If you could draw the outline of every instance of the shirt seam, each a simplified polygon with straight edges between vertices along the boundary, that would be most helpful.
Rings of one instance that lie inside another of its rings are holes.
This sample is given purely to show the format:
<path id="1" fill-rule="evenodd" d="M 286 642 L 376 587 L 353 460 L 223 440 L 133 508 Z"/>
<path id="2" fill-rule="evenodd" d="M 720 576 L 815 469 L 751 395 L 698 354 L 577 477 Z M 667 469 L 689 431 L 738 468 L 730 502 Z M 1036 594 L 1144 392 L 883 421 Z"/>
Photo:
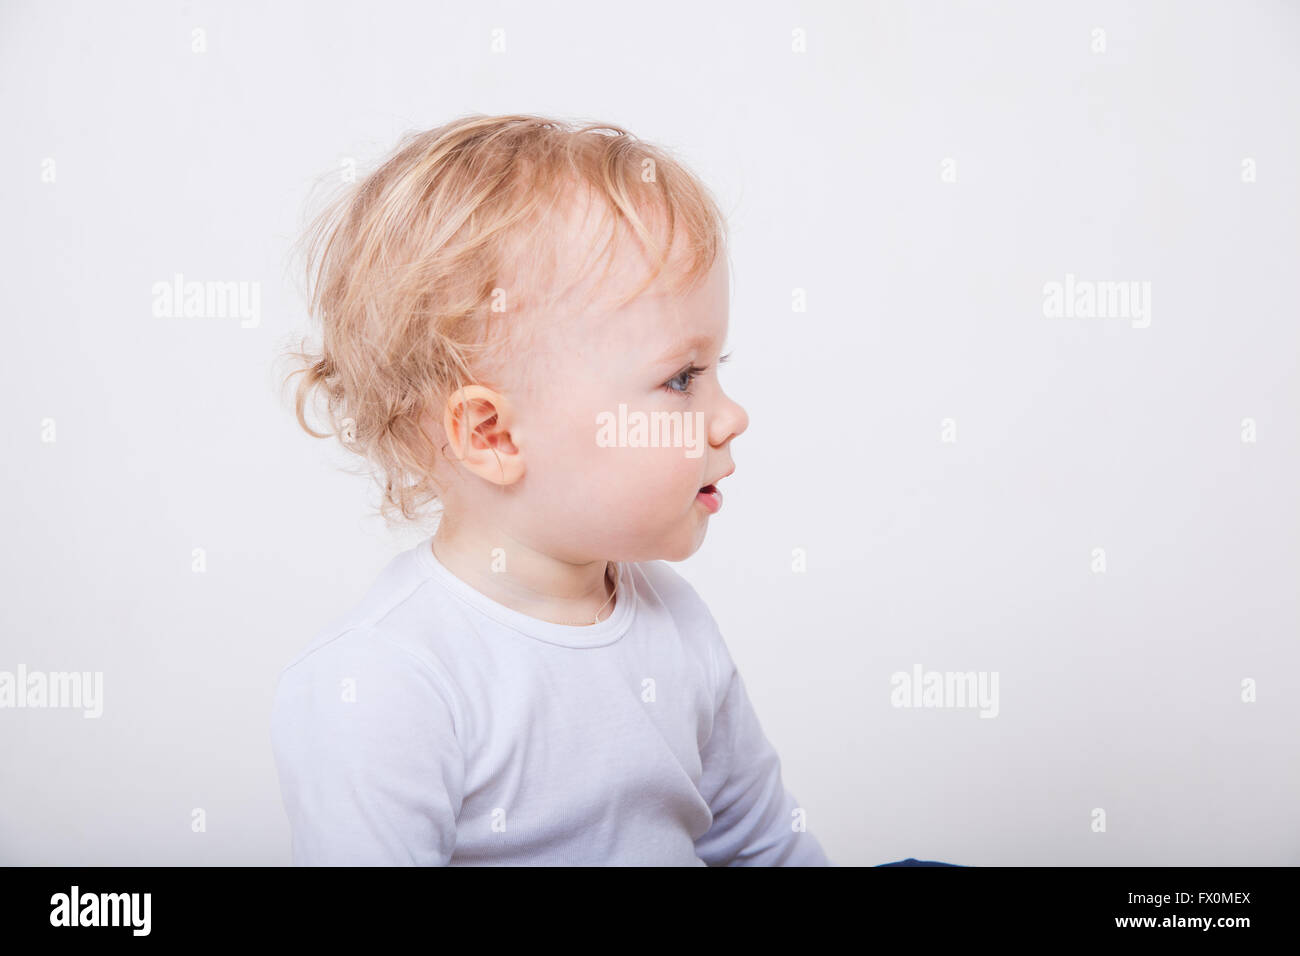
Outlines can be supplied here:
<path id="1" fill-rule="evenodd" d="M 350 625 L 320 644 L 305 651 L 283 668 L 282 673 L 296 666 L 335 642 L 353 632 L 362 632 L 400 651 L 424 669 L 432 676 L 442 692 L 447 696 L 453 711 L 454 731 L 463 760 L 462 731 L 468 729 L 463 715 L 466 711 L 460 694 L 452 688 L 453 681 L 448 677 L 444 679 L 429 663 L 422 660 L 402 646 L 376 630 L 388 617 L 418 594 L 420 590 L 430 583 L 430 578 L 421 578 L 410 588 L 409 592 L 394 602 L 378 617 L 370 621 Z"/>
<path id="2" fill-rule="evenodd" d="M 433 678 L 439 689 L 446 697 L 451 708 L 454 722 L 453 730 L 456 735 L 458 747 L 461 746 L 462 729 L 467 725 L 463 715 L 465 711 L 461 695 L 453 688 L 454 682 L 449 677 L 445 677 L 428 662 L 423 660 L 404 647 L 385 635 L 375 631 L 376 624 L 365 625 L 361 624 L 347 627 L 320 644 L 304 652 L 282 669 L 281 676 L 341 639 L 354 632 L 359 632 L 398 651 L 416 664 Z"/>
<path id="3" fill-rule="evenodd" d="M 451 705 L 453 713 L 453 731 L 463 762 L 465 757 L 462 737 L 467 728 L 460 694 L 452 686 L 454 682 L 442 673 L 441 665 L 436 666 L 423 659 L 385 635 L 374 632 L 373 628 L 368 631 L 367 635 L 399 652 L 428 674 L 447 697 Z"/>

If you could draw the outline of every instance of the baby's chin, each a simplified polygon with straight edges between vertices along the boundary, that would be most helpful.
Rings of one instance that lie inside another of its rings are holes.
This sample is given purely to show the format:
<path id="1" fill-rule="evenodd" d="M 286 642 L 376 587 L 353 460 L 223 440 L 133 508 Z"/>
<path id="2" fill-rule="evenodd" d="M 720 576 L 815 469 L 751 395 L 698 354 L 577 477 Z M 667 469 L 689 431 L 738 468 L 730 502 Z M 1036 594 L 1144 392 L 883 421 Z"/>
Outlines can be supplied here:
<path id="1" fill-rule="evenodd" d="M 659 542 L 653 547 L 646 550 L 646 556 L 636 559 L 640 561 L 655 560 L 662 560 L 670 562 L 677 562 L 685 560 L 695 554 L 702 547 L 707 531 L 707 520 L 701 522 L 693 529 L 689 529 L 670 539 Z"/>
<path id="2" fill-rule="evenodd" d="M 700 538 L 691 546 L 663 554 L 659 559 L 671 562 L 679 562 L 687 559 L 697 552 L 703 544 L 703 533 Z"/>
<path id="3" fill-rule="evenodd" d="M 659 537 L 653 540 L 647 537 L 636 540 L 605 541 L 604 553 L 592 560 L 600 559 L 633 563 L 661 560 L 671 562 L 683 561 L 697 552 L 703 544 L 707 522 L 695 529 L 683 531 L 669 537 Z"/>

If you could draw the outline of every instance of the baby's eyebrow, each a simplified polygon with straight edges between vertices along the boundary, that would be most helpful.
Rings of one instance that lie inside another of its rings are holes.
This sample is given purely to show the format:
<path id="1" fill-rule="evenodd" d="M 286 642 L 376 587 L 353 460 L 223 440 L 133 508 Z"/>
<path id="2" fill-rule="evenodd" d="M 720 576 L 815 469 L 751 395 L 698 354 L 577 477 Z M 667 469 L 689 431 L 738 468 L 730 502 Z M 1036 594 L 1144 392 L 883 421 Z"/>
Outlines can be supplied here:
<path id="1" fill-rule="evenodd" d="M 671 360 L 683 356 L 694 349 L 708 349 L 713 343 L 713 336 L 705 334 L 698 334 L 682 342 L 677 343 L 666 352 L 657 360 L 656 364 L 666 364 Z"/>

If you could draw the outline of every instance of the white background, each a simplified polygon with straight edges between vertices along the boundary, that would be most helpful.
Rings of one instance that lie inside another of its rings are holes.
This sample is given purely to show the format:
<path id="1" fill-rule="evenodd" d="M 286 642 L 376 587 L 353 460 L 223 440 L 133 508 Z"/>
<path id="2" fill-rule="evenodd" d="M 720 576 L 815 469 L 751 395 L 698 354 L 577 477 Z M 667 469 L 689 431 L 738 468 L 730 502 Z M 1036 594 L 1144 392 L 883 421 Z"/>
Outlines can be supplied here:
<path id="1" fill-rule="evenodd" d="M 735 267 L 727 387 L 752 418 L 704 548 L 679 567 L 711 605 L 812 829 L 837 864 L 875 864 L 908 856 L 969 864 L 1300 864 L 1300 652 L 1300 449 L 1296 267 L 1300 259 L 1300 11 L 1286 3 L 669 3 L 13 3 L 0 7 L 0 244 L 7 339 L 0 351 L 4 477 L 0 669 L 103 671 L 105 714 L 95 721 L 69 710 L 0 710 L 0 862 L 28 864 L 288 863 L 290 843 L 268 737 L 274 677 L 320 627 L 360 597 L 386 559 L 425 533 L 390 534 L 373 514 L 374 486 L 342 471 L 338 446 L 303 435 L 277 389 L 276 355 L 307 323 L 291 257 L 313 183 L 351 157 L 365 173 L 403 134 L 470 113 L 527 112 L 612 122 L 678 152 L 718 194 L 733 226 Z M 999 673 L 1000 713 L 891 707 L 889 675 L 914 667 Z M 190 280 L 260 282 L 262 320 L 154 318 L 151 287 L 179 272 Z M 1151 323 L 1043 316 L 1043 284 L 1079 279 L 1151 282 Z M 192 573 L 193 548 L 206 549 L 207 573 Z M 191 832 L 193 808 L 206 811 L 207 832 Z M 193 29 L 206 30 L 207 52 L 192 53 Z M 1257 442 L 1242 442 L 1242 419 L 1256 421 Z M 793 549 L 806 550 L 807 572 L 792 572 Z M 1257 681 L 1257 702 L 1241 701 L 1245 678 Z"/>

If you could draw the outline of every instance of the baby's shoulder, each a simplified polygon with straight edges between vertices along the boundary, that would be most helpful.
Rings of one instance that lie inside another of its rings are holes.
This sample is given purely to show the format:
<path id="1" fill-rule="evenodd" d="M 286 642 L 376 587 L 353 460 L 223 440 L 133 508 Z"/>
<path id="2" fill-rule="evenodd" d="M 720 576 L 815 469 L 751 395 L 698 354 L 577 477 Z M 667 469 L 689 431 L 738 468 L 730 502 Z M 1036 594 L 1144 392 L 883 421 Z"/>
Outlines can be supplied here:
<path id="1" fill-rule="evenodd" d="M 450 678 L 440 661 L 426 647 L 404 639 L 402 634 L 379 622 L 341 627 L 320 632 L 279 672 L 278 686 L 309 683 L 332 687 L 366 684 L 373 690 L 393 694 L 404 691 L 437 693 L 446 697 L 453 696 Z"/>
<path id="2" fill-rule="evenodd" d="M 438 635 L 445 630 L 443 609 L 435 602 L 427 577 L 419 572 L 415 548 L 398 554 L 380 571 L 361 597 L 350 607 L 320 627 L 284 666 L 281 673 L 295 672 L 304 673 L 346 670 L 368 671 L 377 674 L 398 673 L 411 668 L 431 673 L 434 679 L 447 683 L 449 679 L 438 651 Z"/>
<path id="3" fill-rule="evenodd" d="M 722 639 L 718 625 L 706 602 L 687 578 L 665 560 L 637 563 L 638 590 L 645 589 L 640 598 L 668 616 L 677 632 L 686 642 L 695 647 L 711 661 L 717 657 Z"/>

